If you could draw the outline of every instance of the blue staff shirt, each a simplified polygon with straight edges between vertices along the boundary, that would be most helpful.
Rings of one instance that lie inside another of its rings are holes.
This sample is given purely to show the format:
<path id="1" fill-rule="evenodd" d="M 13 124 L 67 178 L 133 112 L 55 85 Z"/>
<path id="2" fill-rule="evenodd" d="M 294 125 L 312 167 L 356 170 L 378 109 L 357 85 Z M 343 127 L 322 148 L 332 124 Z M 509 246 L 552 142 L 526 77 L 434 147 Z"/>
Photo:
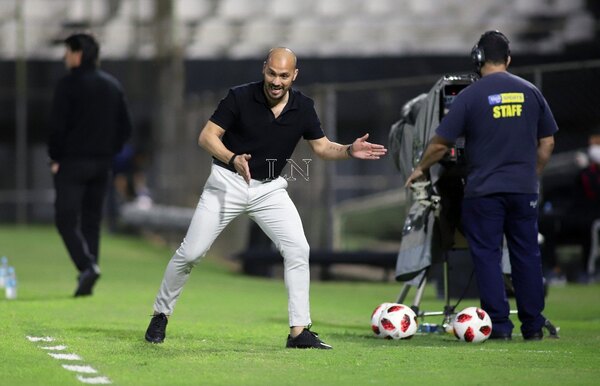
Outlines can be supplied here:
<path id="1" fill-rule="evenodd" d="M 455 142 L 457 138 L 464 136 L 468 172 L 465 190 L 465 197 L 475 197 L 498 193 L 538 193 L 539 184 L 536 172 L 538 139 L 553 135 L 558 129 L 550 108 L 539 90 L 532 84 L 506 71 L 488 75 L 462 90 L 453 102 L 449 112 L 443 119 L 435 133 L 449 142 Z"/>

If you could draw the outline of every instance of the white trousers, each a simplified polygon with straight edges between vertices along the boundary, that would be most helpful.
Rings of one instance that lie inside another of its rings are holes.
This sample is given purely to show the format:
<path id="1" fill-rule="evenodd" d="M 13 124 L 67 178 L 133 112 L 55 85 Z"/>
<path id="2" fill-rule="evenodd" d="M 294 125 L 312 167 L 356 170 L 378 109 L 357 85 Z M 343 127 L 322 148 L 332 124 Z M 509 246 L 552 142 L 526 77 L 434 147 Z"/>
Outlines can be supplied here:
<path id="1" fill-rule="evenodd" d="M 249 185 L 241 176 L 222 167 L 213 164 L 211 173 L 206 183 L 185 238 L 167 265 L 163 280 L 154 304 L 154 311 L 171 315 L 177 300 L 193 268 L 208 251 L 214 241 L 230 221 L 242 213 L 248 214 L 274 243 L 284 259 L 284 279 L 288 294 L 288 312 L 290 326 L 305 326 L 311 323 L 309 307 L 309 285 L 310 281 L 309 262 L 309 247 L 297 209 L 287 193 L 287 182 L 282 176 L 268 183 L 252 180 Z"/>

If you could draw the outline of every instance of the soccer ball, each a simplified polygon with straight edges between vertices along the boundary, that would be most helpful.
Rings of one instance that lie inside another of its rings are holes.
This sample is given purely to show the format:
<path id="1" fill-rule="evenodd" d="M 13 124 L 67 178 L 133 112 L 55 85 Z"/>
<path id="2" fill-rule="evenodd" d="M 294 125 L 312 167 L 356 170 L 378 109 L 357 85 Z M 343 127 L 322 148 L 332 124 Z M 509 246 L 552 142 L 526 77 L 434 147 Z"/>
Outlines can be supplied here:
<path id="1" fill-rule="evenodd" d="M 383 310 L 394 303 L 386 303 L 388 302 L 380 304 L 376 307 L 372 313 L 371 318 L 371 328 L 373 332 L 376 336 L 381 338 L 385 337 L 385 335 L 379 327 L 379 321 Z"/>
<path id="2" fill-rule="evenodd" d="M 488 339 L 492 331 L 492 323 L 490 317 L 483 309 L 476 307 L 468 307 L 459 312 L 456 316 L 453 322 L 453 328 L 454 334 L 459 340 L 467 342 L 476 343 L 482 342 Z"/>
<path id="3" fill-rule="evenodd" d="M 416 333 L 418 325 L 417 317 L 414 311 L 409 307 L 402 304 L 393 303 L 383 308 L 379 322 L 379 329 L 386 338 L 397 339 L 409 339 Z"/>

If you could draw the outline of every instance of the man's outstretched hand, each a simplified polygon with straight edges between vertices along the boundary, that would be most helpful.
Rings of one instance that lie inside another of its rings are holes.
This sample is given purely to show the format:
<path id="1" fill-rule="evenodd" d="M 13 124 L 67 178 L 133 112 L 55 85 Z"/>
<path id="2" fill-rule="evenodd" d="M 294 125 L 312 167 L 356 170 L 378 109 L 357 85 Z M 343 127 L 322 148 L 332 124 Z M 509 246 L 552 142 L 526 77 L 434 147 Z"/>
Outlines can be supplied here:
<path id="1" fill-rule="evenodd" d="M 365 135 L 355 140 L 350 147 L 350 153 L 352 157 L 360 159 L 369 159 L 367 160 L 379 159 L 387 153 L 387 149 L 382 145 L 378 144 L 374 144 L 367 141 L 369 134 L 365 134 Z"/>

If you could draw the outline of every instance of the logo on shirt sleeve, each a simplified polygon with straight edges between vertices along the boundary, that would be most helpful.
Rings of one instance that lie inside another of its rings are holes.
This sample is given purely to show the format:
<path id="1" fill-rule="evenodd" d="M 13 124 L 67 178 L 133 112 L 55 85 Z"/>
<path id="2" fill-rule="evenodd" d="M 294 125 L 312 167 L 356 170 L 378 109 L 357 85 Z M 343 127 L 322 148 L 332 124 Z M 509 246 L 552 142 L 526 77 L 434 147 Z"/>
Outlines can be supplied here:
<path id="1" fill-rule="evenodd" d="M 523 104 L 525 101 L 524 93 L 502 93 L 500 94 L 488 95 L 488 101 L 489 105 L 493 106 L 492 110 L 494 119 L 516 117 L 520 117 L 522 112 Z"/>

